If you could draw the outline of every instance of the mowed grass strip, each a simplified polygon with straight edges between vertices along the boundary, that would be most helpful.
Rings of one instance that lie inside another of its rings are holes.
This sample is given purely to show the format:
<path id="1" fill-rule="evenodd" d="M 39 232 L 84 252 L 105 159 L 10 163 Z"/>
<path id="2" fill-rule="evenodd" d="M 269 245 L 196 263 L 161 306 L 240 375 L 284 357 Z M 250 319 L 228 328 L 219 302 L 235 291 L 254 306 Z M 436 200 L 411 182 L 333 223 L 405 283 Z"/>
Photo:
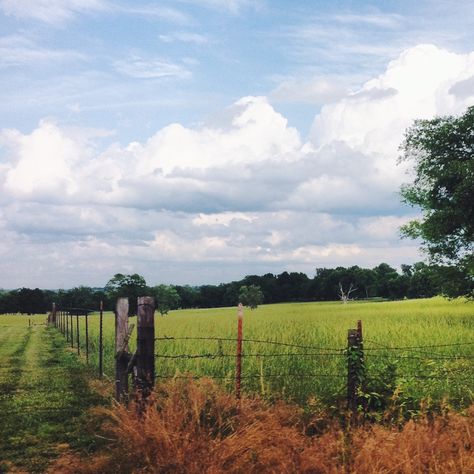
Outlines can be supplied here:
<path id="1" fill-rule="evenodd" d="M 87 381 L 88 374 L 75 355 L 65 348 L 64 341 L 55 328 L 50 328 L 39 324 L 45 320 L 45 316 L 37 316 L 30 318 L 19 316 L 0 316 L 0 329 L 2 333 L 0 348 L 0 441 L 0 472 L 6 472 L 10 469 L 24 469 L 28 472 L 44 472 L 49 462 L 57 456 L 60 451 L 69 448 L 84 450 L 92 450 L 97 444 L 97 439 L 92 431 L 87 409 L 105 401 L 100 396 L 90 391 Z M 29 327 L 28 319 L 32 320 L 35 324 Z"/>

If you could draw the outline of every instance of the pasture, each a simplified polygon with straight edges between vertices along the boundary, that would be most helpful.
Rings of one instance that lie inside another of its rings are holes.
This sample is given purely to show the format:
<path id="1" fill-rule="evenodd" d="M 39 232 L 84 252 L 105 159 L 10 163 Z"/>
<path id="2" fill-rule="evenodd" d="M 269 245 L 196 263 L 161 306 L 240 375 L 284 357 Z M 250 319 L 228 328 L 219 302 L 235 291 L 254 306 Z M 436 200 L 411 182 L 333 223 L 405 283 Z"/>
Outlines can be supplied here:
<path id="1" fill-rule="evenodd" d="M 298 303 L 260 306 L 256 311 L 245 309 L 242 373 L 242 390 L 247 393 L 257 393 L 268 399 L 282 398 L 303 404 L 315 397 L 328 405 L 335 404 L 346 396 L 347 360 L 344 352 L 347 345 L 347 329 L 355 327 L 358 319 L 363 321 L 364 349 L 367 372 L 367 395 L 376 406 L 381 395 L 388 395 L 395 390 L 397 396 L 406 409 L 414 409 L 421 399 L 429 399 L 437 403 L 446 398 L 455 406 L 462 407 L 472 403 L 474 396 L 474 374 L 472 370 L 474 359 L 474 304 L 463 300 L 450 301 L 442 298 L 391 302 L 342 303 Z M 233 390 L 235 366 L 236 308 L 218 308 L 174 311 L 163 317 L 156 315 L 156 373 L 159 380 L 188 374 L 213 377 L 229 390 Z M 112 379 L 114 363 L 114 313 L 104 313 L 105 374 Z M 90 315 L 90 364 L 97 367 L 98 315 Z M 254 342 L 247 340 L 280 342 L 288 345 Z M 134 333 L 130 341 L 133 352 L 135 337 Z M 218 341 L 212 338 L 232 339 Z M 80 319 L 80 324 L 84 325 L 84 318 Z M 132 324 L 137 318 L 130 318 Z"/>
<path id="2" fill-rule="evenodd" d="M 0 322 L 0 472 L 8 472 L 11 463 L 29 472 L 43 472 L 49 461 L 61 451 L 70 447 L 87 449 L 98 444 L 94 434 L 84 429 L 87 408 L 104 402 L 106 400 L 89 389 L 89 373 L 76 356 L 65 349 L 63 339 L 54 327 L 45 327 L 46 315 L 31 316 L 8 316 L 2 315 Z"/>

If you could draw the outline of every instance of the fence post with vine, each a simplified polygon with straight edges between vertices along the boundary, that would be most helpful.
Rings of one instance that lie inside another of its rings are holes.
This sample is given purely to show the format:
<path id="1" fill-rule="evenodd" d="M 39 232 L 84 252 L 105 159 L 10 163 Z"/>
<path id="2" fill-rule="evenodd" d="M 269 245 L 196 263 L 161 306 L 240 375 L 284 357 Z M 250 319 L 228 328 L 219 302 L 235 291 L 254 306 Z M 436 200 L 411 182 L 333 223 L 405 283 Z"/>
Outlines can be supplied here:
<path id="1" fill-rule="evenodd" d="M 355 415 L 357 414 L 360 406 L 361 406 L 360 393 L 363 388 L 365 376 L 365 367 L 363 350 L 362 325 L 359 320 L 357 329 L 348 329 L 347 356 L 348 367 L 347 390 L 347 405 L 349 410 Z"/>

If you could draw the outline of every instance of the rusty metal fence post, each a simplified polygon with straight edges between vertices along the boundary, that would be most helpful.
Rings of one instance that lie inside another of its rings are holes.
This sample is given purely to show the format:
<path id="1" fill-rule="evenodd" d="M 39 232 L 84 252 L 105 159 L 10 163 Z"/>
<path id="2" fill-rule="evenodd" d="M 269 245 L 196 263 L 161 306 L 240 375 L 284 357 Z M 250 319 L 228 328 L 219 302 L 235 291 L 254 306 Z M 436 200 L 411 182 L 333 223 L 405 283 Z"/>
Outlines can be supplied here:
<path id="1" fill-rule="evenodd" d="M 238 308 L 238 314 L 237 337 L 237 341 L 236 364 L 236 371 L 235 378 L 236 376 L 235 384 L 236 399 L 240 399 L 241 395 L 241 382 L 242 360 L 242 349 L 243 327 L 243 307 L 242 303 L 239 303 Z"/>
<path id="2" fill-rule="evenodd" d="M 100 304 L 99 323 L 99 377 L 102 378 L 103 376 L 103 303 L 101 300 Z"/>

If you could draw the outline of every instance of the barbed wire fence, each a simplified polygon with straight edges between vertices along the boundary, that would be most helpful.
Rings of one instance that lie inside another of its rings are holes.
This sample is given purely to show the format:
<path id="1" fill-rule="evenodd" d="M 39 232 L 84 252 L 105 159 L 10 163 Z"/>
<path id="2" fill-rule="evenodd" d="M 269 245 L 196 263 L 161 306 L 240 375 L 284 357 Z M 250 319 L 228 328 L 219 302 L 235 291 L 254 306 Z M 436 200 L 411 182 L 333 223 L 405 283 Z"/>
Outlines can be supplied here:
<path id="1" fill-rule="evenodd" d="M 117 400 L 128 400 L 128 379 L 131 374 L 134 387 L 149 394 L 156 380 L 202 378 L 195 371 L 166 373 L 160 361 L 200 361 L 235 360 L 234 374 L 205 374 L 206 377 L 235 384 L 235 394 L 239 399 L 242 380 L 263 379 L 314 379 L 346 381 L 347 406 L 355 412 L 360 404 L 360 395 L 370 378 L 368 361 L 386 361 L 400 364 L 404 361 L 411 361 L 417 364 L 425 363 L 462 362 L 462 367 L 449 369 L 449 373 L 467 377 L 471 375 L 466 365 L 474 362 L 474 354 L 468 353 L 444 354 L 443 350 L 465 349 L 474 346 L 474 342 L 469 341 L 450 343 L 407 346 L 393 346 L 363 337 L 361 320 L 357 324 L 357 328 L 348 329 L 347 346 L 340 347 L 300 344 L 269 339 L 243 337 L 243 309 L 240 305 L 238 312 L 237 337 L 197 336 L 183 336 L 161 335 L 155 338 L 154 317 L 154 303 L 152 298 L 139 302 L 137 324 L 137 352 L 131 355 L 128 346 L 132 331 L 128 325 L 128 298 L 119 298 L 115 314 L 116 326 L 115 343 L 115 379 Z M 345 366 L 345 371 L 331 372 L 298 369 L 255 374 L 246 372 L 241 362 L 253 358 L 260 360 L 286 358 L 292 360 L 314 358 L 323 361 L 333 357 L 340 360 L 339 367 Z M 85 317 L 85 354 L 87 363 L 89 359 L 88 313 L 75 309 L 58 311 L 53 307 L 50 323 L 55 325 L 80 356 L 81 350 L 81 336 L 79 330 L 79 317 Z M 178 343 L 182 347 L 188 343 L 201 342 L 218 343 L 217 351 L 184 351 L 176 353 L 155 352 L 155 343 Z M 446 380 L 447 374 L 442 372 L 438 371 L 403 371 L 403 378 L 423 381 L 436 380 Z M 99 353 L 99 375 L 103 375 L 103 331 L 102 327 L 103 309 L 101 304 L 100 310 Z M 235 351 L 227 347 L 224 351 L 223 344 L 234 345 Z M 154 373 L 156 362 L 163 372 Z M 259 345 L 258 350 L 252 350 L 252 345 Z"/>

